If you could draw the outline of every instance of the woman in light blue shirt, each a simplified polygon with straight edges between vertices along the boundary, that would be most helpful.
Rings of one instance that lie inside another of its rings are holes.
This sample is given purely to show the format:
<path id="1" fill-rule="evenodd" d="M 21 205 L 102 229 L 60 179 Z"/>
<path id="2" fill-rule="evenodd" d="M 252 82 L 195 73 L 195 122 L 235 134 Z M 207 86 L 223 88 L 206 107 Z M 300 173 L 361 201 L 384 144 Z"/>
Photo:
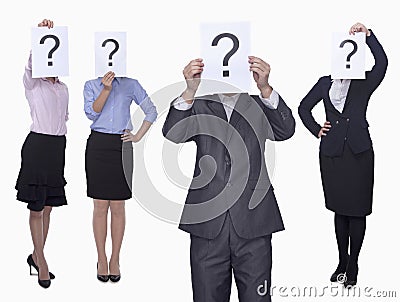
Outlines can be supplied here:
<path id="1" fill-rule="evenodd" d="M 87 196 L 93 198 L 94 203 L 93 222 L 93 230 L 98 254 L 97 271 L 97 278 L 105 283 L 109 280 L 117 283 L 120 279 L 119 256 L 125 229 L 125 200 L 130 199 L 132 195 L 133 155 L 132 142 L 138 142 L 146 133 L 157 117 L 157 109 L 143 88 L 137 80 L 125 77 L 115 77 L 114 72 L 107 72 L 104 77 L 87 81 L 84 86 L 84 109 L 87 117 L 93 121 L 85 152 L 85 166 L 87 185 Z M 144 122 L 135 134 L 131 133 L 133 129 L 130 113 L 130 107 L 133 101 L 139 106 L 145 114 Z M 109 209 L 111 213 L 111 224 L 112 252 L 109 263 L 106 254 L 105 248 L 107 233 L 107 217 Z"/>

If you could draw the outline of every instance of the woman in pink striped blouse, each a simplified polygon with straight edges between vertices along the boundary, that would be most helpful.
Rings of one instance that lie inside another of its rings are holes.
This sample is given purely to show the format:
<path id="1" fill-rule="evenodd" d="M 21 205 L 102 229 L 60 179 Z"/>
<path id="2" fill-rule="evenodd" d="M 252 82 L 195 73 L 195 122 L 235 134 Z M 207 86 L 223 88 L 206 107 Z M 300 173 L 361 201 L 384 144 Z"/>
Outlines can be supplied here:
<path id="1" fill-rule="evenodd" d="M 29 222 L 33 245 L 33 252 L 28 256 L 27 260 L 32 276 L 32 266 L 37 272 L 39 285 L 47 289 L 55 277 L 49 270 L 44 254 L 44 247 L 49 229 L 50 215 L 53 207 L 67 204 L 64 188 L 66 184 L 64 173 L 66 139 L 65 135 L 67 131 L 66 124 L 68 117 L 68 106 L 69 96 L 67 86 L 56 77 L 32 78 L 32 55 L 30 55 L 23 78 L 25 93 L 30 109 L 32 124 L 21 150 L 21 166 L 15 188 L 17 192 L 17 200 L 27 203 L 27 207 L 30 211 Z M 52 28 L 54 24 L 51 20 L 44 19 L 38 26 Z"/>

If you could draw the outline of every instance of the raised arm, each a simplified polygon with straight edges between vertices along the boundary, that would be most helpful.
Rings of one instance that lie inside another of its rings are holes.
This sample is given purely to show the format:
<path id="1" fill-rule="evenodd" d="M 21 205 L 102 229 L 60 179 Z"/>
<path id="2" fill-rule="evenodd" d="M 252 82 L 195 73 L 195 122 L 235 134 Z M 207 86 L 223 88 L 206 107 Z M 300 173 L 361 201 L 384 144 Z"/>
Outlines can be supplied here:
<path id="1" fill-rule="evenodd" d="M 368 83 L 368 87 L 371 93 L 377 88 L 382 81 L 385 76 L 388 64 L 388 59 L 386 54 L 382 46 L 372 31 L 370 30 L 364 25 L 360 23 L 355 23 L 350 29 L 350 34 L 353 34 L 357 32 L 364 32 L 366 35 L 366 42 L 371 51 L 375 61 L 375 63 L 371 71 L 367 72 L 366 80 Z"/>
<path id="2" fill-rule="evenodd" d="M 296 123 L 291 110 L 287 105 L 283 99 L 274 91 L 273 93 L 277 95 L 277 98 L 279 98 L 279 102 L 276 109 L 269 108 L 271 107 L 264 106 L 263 110 L 267 118 L 267 120 L 271 128 L 272 133 L 268 135 L 270 140 L 275 141 L 282 141 L 286 140 L 290 138 L 294 135 Z"/>
<path id="3" fill-rule="evenodd" d="M 112 83 L 115 77 L 115 73 L 111 71 L 110 71 L 106 73 L 102 79 L 103 88 L 99 95 L 94 101 L 92 105 L 93 109 L 96 113 L 100 113 L 102 110 L 105 104 L 112 89 Z"/>
<path id="4" fill-rule="evenodd" d="M 39 79 L 36 79 L 32 78 L 32 53 L 30 53 L 28 61 L 25 67 L 25 72 L 23 78 L 23 82 L 25 89 L 30 90 L 34 88 L 36 81 Z"/>
<path id="5" fill-rule="evenodd" d="M 269 139 L 276 141 L 282 141 L 291 138 L 295 131 L 295 120 L 290 109 L 276 91 L 270 86 L 269 81 L 270 69 L 271 71 L 270 65 L 258 57 L 250 56 L 248 61 L 250 65 L 249 69 L 253 74 L 254 79 L 260 92 L 260 98 L 263 104 L 262 108 L 266 116 L 272 132 L 268 134 Z"/>
<path id="6" fill-rule="evenodd" d="M 166 119 L 163 126 L 162 131 L 163 135 L 169 140 L 176 143 L 181 143 L 193 140 L 193 136 L 191 134 L 195 133 L 195 129 L 196 121 L 190 116 L 194 115 L 194 109 L 193 107 L 195 94 L 199 86 L 204 65 L 201 58 L 190 61 L 184 68 L 183 73 L 186 83 L 186 88 L 182 94 L 172 102 Z"/>
<path id="7" fill-rule="evenodd" d="M 114 78 L 115 74 L 112 72 L 107 72 L 102 80 L 103 88 L 99 95 L 97 97 L 94 93 L 94 88 L 93 90 L 91 81 L 87 81 L 84 86 L 83 94 L 84 96 L 84 110 L 87 117 L 91 120 L 96 120 L 100 114 L 107 100 L 112 88 L 112 82 Z"/>
<path id="8" fill-rule="evenodd" d="M 35 83 L 39 80 L 37 79 L 32 78 L 32 52 L 30 52 L 29 58 L 27 63 L 25 67 L 25 72 L 23 78 L 23 82 L 25 89 L 30 90 L 35 86 Z M 48 27 L 49 29 L 54 27 L 54 22 L 50 20 L 47 19 L 43 19 L 38 25 L 38 27 Z"/>

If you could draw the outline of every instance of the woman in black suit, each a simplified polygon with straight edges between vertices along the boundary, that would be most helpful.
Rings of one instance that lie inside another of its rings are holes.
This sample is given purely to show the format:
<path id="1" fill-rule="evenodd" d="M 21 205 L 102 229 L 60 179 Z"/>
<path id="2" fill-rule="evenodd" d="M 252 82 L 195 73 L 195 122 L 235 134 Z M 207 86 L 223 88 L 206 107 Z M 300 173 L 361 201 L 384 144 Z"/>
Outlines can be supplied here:
<path id="1" fill-rule="evenodd" d="M 340 276 L 347 276 L 343 279 L 345 287 L 357 284 L 358 266 L 358 258 L 363 242 L 366 225 L 366 218 L 372 211 L 372 205 L 374 174 L 374 153 L 366 119 L 366 113 L 369 100 L 372 94 L 384 78 L 388 63 L 386 54 L 373 32 L 360 23 L 357 23 L 350 28 L 350 34 L 361 32 L 366 33 L 366 42 L 374 57 L 375 63 L 371 71 L 366 72 L 366 78 L 362 80 L 332 80 L 330 76 L 322 76 L 301 102 L 298 109 L 299 116 L 307 129 L 315 136 L 321 139 L 320 146 L 320 169 L 326 207 L 335 213 L 335 230 L 339 254 L 339 263 L 331 278 L 331 282 L 340 281 Z M 323 99 L 326 116 L 326 121 L 322 127 L 316 122 L 311 112 L 315 105 Z"/>

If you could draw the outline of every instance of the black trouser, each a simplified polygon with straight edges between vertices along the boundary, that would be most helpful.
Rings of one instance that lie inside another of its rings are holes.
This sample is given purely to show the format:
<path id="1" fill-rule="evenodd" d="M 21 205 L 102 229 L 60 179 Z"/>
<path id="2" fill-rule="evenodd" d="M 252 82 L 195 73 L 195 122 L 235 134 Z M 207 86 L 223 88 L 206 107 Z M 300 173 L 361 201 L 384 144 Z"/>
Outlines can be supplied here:
<path id="1" fill-rule="evenodd" d="M 232 270 L 234 275 L 240 302 L 244 302 L 271 301 L 270 292 L 271 278 L 272 256 L 271 235 L 250 239 L 244 239 L 239 237 L 235 231 L 228 212 L 221 232 L 216 238 L 211 240 L 191 235 L 191 246 L 190 251 L 193 294 L 194 302 L 227 302 L 230 300 L 232 276 Z"/>

